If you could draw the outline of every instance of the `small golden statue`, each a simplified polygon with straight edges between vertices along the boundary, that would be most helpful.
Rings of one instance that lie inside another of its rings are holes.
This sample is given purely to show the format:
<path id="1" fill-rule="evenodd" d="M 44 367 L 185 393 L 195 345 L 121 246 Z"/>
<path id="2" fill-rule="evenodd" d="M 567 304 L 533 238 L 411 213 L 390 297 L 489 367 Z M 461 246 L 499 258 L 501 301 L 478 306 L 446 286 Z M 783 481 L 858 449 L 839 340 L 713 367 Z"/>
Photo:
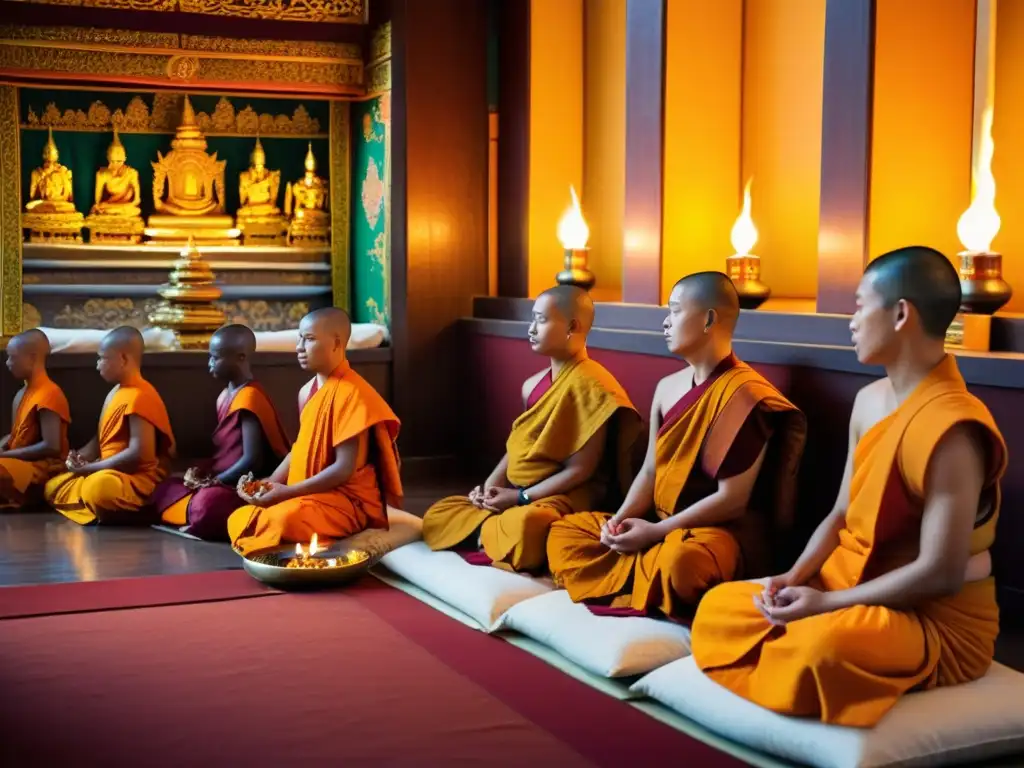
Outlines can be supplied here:
<path id="1" fill-rule="evenodd" d="M 305 160 L 305 173 L 303 178 L 291 184 L 286 189 L 285 204 L 285 213 L 291 216 L 289 228 L 289 241 L 291 245 L 317 246 L 329 244 L 330 234 L 330 211 L 328 206 L 329 192 L 326 180 L 316 175 L 316 161 L 310 142 Z"/>
<path id="2" fill-rule="evenodd" d="M 144 228 L 140 210 L 141 192 L 138 172 L 126 163 L 126 152 L 115 125 L 112 142 L 107 151 L 108 166 L 96 172 L 95 203 L 84 225 L 90 230 L 90 243 L 110 243 L 135 244 L 141 241 Z"/>
<path id="3" fill-rule="evenodd" d="M 237 213 L 237 228 L 241 231 L 245 245 L 264 245 L 283 244 L 287 234 L 287 224 L 276 204 L 279 196 L 281 172 L 277 170 L 269 170 L 266 166 L 266 156 L 258 136 L 255 147 L 250 157 L 251 164 L 249 168 L 241 173 L 239 179 L 239 191 L 240 207 Z"/>
<path id="4" fill-rule="evenodd" d="M 59 152 L 54 140 L 51 127 L 43 153 L 43 166 L 33 170 L 30 178 L 29 199 L 22 217 L 22 227 L 30 230 L 28 242 L 79 242 L 84 216 L 77 211 L 73 200 L 72 171 L 58 162 Z"/>
<path id="5" fill-rule="evenodd" d="M 208 263 L 204 261 L 194 239 L 190 235 L 186 246 L 173 266 L 168 282 L 161 286 L 158 293 L 164 299 L 149 316 L 149 320 L 154 326 L 174 330 L 179 349 L 206 349 L 213 332 L 225 322 L 225 313 L 213 303 L 221 297 L 222 291 L 215 285 L 215 275 Z"/>
<path id="6" fill-rule="evenodd" d="M 238 234 L 231 217 L 224 214 L 224 184 L 226 161 L 217 159 L 216 153 L 208 154 L 206 140 L 198 125 L 193 107 L 186 95 L 184 101 L 181 122 L 171 143 L 172 151 L 165 156 L 158 152 L 158 161 L 152 163 L 154 171 L 153 187 L 154 207 L 158 213 L 148 219 L 146 233 L 154 245 L 184 244 L 190 236 L 206 245 L 235 245 Z"/>

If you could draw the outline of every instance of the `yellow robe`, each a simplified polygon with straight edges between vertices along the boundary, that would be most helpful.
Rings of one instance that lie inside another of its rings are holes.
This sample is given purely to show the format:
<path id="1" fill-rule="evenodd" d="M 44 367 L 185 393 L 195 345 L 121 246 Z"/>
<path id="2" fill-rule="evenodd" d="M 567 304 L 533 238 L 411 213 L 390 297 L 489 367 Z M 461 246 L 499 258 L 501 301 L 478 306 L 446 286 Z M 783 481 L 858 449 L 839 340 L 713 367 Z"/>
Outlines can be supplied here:
<path id="1" fill-rule="evenodd" d="M 287 484 L 294 485 L 318 474 L 334 462 L 336 447 L 356 437 L 361 439 L 356 471 L 343 485 L 328 491 L 297 497 L 268 507 L 242 506 L 228 518 L 228 533 L 236 551 L 243 555 L 276 546 L 283 542 L 307 542 L 315 532 L 321 541 L 347 537 L 368 528 L 388 528 L 386 505 L 402 506 L 402 487 L 399 473 L 400 463 L 396 443 L 400 422 L 380 395 L 345 361 L 306 402 L 302 410 L 299 434 L 292 449 Z"/>
<path id="2" fill-rule="evenodd" d="M 605 501 L 610 475 L 618 478 L 622 487 L 610 489 L 619 494 L 629 485 L 633 447 L 642 429 L 642 421 L 623 388 L 607 370 L 595 361 L 587 359 L 565 366 L 547 391 L 515 421 L 507 442 L 508 480 L 518 488 L 528 488 L 559 472 L 569 458 L 583 448 L 601 427 L 614 418 L 601 468 L 592 479 L 567 494 L 532 500 L 529 505 L 512 507 L 499 514 L 473 506 L 466 496 L 453 496 L 438 501 L 425 513 L 423 528 L 424 541 L 435 551 L 452 548 L 480 530 L 481 547 L 494 564 L 507 569 L 532 571 L 544 567 L 546 543 L 549 527 L 563 516 Z"/>
<path id="3" fill-rule="evenodd" d="M 0 458 L 0 504 L 19 506 L 25 502 L 27 495 L 33 487 L 40 487 L 50 478 L 61 471 L 68 451 L 67 428 L 70 421 L 70 411 L 66 397 L 58 385 L 45 376 L 25 388 L 14 417 L 8 451 L 37 444 L 41 440 L 40 411 L 47 410 L 54 412 L 61 420 L 60 457 L 30 461 L 13 458 Z"/>
<path id="4" fill-rule="evenodd" d="M 737 437 L 755 410 L 768 415 L 775 427 L 764 464 L 748 510 L 742 519 L 726 526 L 677 529 L 643 552 L 620 554 L 600 543 L 600 530 L 611 515 L 600 512 L 584 512 L 569 516 L 553 525 L 548 539 L 548 561 L 556 583 L 565 587 L 574 602 L 598 601 L 611 608 L 644 613 L 654 609 L 667 616 L 686 616 L 703 593 L 713 585 L 735 578 L 740 571 L 762 573 L 767 566 L 763 545 L 772 522 L 786 524 L 793 507 L 792 493 L 806 434 L 805 417 L 765 379 L 747 365 L 731 357 L 722 362 L 709 379 L 683 396 L 666 415 L 656 442 L 654 505 L 658 519 L 665 519 L 714 492 L 719 471 Z"/>
<path id="5" fill-rule="evenodd" d="M 991 663 L 999 624 L 993 577 L 965 584 L 955 596 L 925 600 L 913 610 L 895 610 L 880 606 L 856 606 L 802 619 L 778 628 L 769 624 L 752 603 L 761 586 L 749 583 L 724 584 L 710 591 L 701 602 L 693 625 L 692 648 L 696 663 L 714 680 L 739 695 L 773 711 L 844 726 L 871 727 L 908 691 L 966 682 L 984 675 Z M 970 549 L 971 555 L 983 552 L 993 544 L 1000 499 L 999 481 L 1006 468 L 1006 445 L 985 405 L 968 393 L 953 356 L 947 356 L 898 409 L 867 431 L 856 445 L 849 505 L 838 545 L 809 585 L 826 591 L 847 589 L 908 564 L 917 557 L 926 470 L 933 451 L 946 432 L 958 423 L 972 422 L 982 426 L 989 442 L 987 478 Z"/>
<path id="6" fill-rule="evenodd" d="M 46 483 L 44 494 L 48 503 L 69 519 L 83 525 L 95 522 L 108 523 L 149 523 L 138 514 L 156 487 L 167 475 L 175 447 L 175 441 L 164 402 L 154 387 L 146 380 L 140 378 L 127 385 L 120 385 L 110 396 L 99 422 L 98 434 L 100 461 L 127 450 L 130 440 L 129 416 L 135 415 L 150 423 L 157 432 L 157 450 L 154 459 L 143 463 L 131 474 L 113 470 L 101 470 L 84 476 L 66 472 L 56 476 Z"/>

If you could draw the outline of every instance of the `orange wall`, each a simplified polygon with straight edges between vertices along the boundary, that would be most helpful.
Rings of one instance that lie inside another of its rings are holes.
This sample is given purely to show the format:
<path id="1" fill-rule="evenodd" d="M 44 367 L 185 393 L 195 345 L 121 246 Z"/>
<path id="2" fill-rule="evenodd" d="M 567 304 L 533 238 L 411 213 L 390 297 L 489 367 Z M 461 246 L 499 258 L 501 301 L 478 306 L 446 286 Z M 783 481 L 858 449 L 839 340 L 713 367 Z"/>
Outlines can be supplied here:
<path id="1" fill-rule="evenodd" d="M 875 78 L 870 201 L 869 252 L 871 259 L 891 249 L 916 243 L 934 247 L 953 257 L 962 249 L 956 234 L 956 222 L 970 202 L 973 107 L 975 0 L 877 0 Z M 1000 130 L 999 120 L 1006 117 L 996 110 L 996 130 Z M 1012 4 L 1000 3 L 1000 12 Z"/>
<path id="2" fill-rule="evenodd" d="M 579 194 L 583 188 L 583 0 L 532 0 L 530 30 L 530 90 L 529 229 L 529 288 L 531 297 L 554 285 L 555 276 L 562 268 L 564 253 L 556 237 L 558 220 L 571 203 L 569 187 L 573 184 Z M 585 201 L 581 201 L 584 207 L 584 215 L 590 220 Z"/>
<path id="3" fill-rule="evenodd" d="M 813 298 L 816 294 L 820 192 L 821 124 L 825 13 L 825 0 L 746 0 L 745 7 L 742 126 L 742 179 L 752 178 L 752 216 L 760 234 L 753 252 L 762 258 L 762 280 L 772 288 L 772 297 Z M 736 197 L 738 202 L 743 186 L 739 185 Z"/>
<path id="4" fill-rule="evenodd" d="M 597 301 L 621 301 L 625 183 L 626 80 L 626 0 L 584 0 L 584 143 L 582 205 L 590 230 L 590 268 L 594 273 L 597 281 L 592 293 Z"/>
<path id="5" fill-rule="evenodd" d="M 996 206 L 1002 221 L 1001 228 L 993 243 L 993 249 L 1004 254 L 1003 266 L 1004 278 L 1013 286 L 1015 293 L 1004 310 L 1024 313 L 1024 47 L 1019 43 L 1024 37 L 1024 2 L 1004 2 L 997 5 L 995 94 L 993 120 L 993 137 L 995 148 L 993 159 L 993 171 L 996 181 Z"/>
<path id="6" fill-rule="evenodd" d="M 741 124 L 741 91 L 743 0 L 673 0 L 668 5 L 666 23 L 666 52 L 662 285 L 662 298 L 665 302 L 673 284 L 683 275 L 704 270 L 724 270 L 726 258 L 732 253 L 728 235 L 739 211 Z"/>

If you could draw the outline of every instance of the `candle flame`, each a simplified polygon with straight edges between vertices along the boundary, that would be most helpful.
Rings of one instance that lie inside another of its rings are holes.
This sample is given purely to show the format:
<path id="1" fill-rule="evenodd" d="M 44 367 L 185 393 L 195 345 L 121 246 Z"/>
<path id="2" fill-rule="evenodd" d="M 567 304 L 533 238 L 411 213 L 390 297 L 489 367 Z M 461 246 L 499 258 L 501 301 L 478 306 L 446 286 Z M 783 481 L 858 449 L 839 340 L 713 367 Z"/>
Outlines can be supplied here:
<path id="1" fill-rule="evenodd" d="M 298 544 L 297 542 L 295 550 L 297 558 L 298 557 L 303 557 L 304 554 L 302 546 L 299 542 Z"/>
<path id="2" fill-rule="evenodd" d="M 976 166 L 973 175 L 973 195 L 971 205 L 960 217 L 957 224 L 957 234 L 964 247 L 969 251 L 979 253 L 989 252 L 991 245 L 1001 226 L 1001 219 L 995 207 L 995 197 L 996 187 L 991 165 L 994 152 L 994 143 L 991 135 L 993 118 L 992 107 L 987 107 L 982 117 L 982 132 Z"/>
<path id="3" fill-rule="evenodd" d="M 736 255 L 749 255 L 758 238 L 758 231 L 755 226 L 751 214 L 751 197 L 750 193 L 752 178 L 750 178 L 745 185 L 743 199 L 743 207 L 732 228 L 730 237 L 732 246 Z"/>
<path id="4" fill-rule="evenodd" d="M 309 556 L 313 556 L 318 551 L 318 538 L 316 532 L 312 536 L 309 546 Z"/>
<path id="5" fill-rule="evenodd" d="M 565 250 L 580 250 L 585 248 L 589 237 L 589 228 L 583 216 L 577 195 L 573 186 L 570 186 L 572 204 L 565 212 L 558 223 L 557 236 Z"/>

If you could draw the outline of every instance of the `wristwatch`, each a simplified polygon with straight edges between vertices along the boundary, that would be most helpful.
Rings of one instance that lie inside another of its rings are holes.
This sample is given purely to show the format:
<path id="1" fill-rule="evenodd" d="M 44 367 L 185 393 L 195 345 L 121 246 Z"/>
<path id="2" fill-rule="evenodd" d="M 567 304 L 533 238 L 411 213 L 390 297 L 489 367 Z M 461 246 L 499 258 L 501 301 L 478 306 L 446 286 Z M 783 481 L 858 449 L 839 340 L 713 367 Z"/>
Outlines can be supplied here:
<path id="1" fill-rule="evenodd" d="M 520 488 L 518 491 L 518 495 L 517 500 L 519 506 L 525 506 L 531 503 L 531 501 L 526 489 Z"/>

